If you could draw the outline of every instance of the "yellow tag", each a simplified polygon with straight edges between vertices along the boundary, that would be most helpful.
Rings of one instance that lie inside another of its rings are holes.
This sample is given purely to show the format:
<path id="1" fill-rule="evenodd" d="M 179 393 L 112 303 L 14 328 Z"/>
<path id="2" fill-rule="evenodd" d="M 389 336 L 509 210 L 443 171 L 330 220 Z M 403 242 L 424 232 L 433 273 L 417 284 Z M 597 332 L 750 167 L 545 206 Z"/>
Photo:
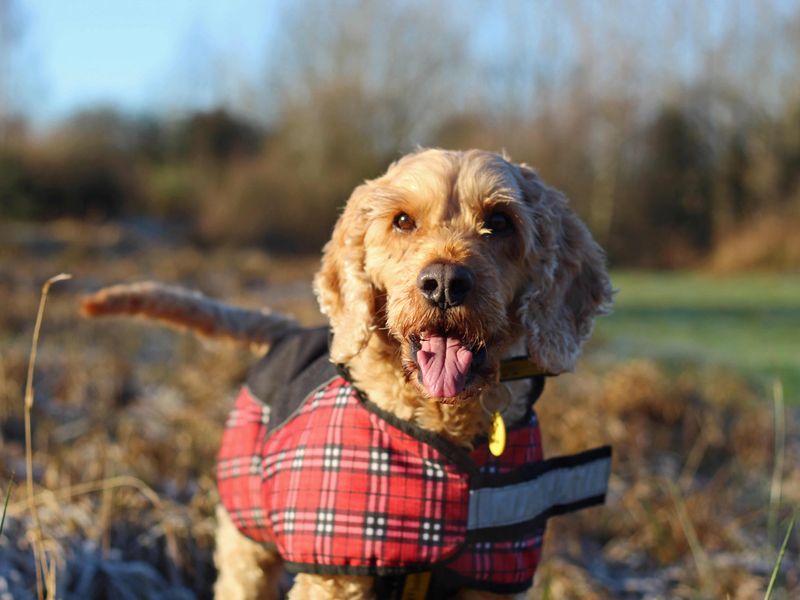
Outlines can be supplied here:
<path id="1" fill-rule="evenodd" d="M 427 594 L 431 576 L 431 572 L 421 572 L 410 574 L 406 576 L 402 594 L 401 600 L 424 600 Z"/>
<path id="2" fill-rule="evenodd" d="M 506 430 L 503 419 L 499 411 L 494 413 L 492 420 L 491 432 L 489 442 L 489 449 L 492 455 L 496 457 L 501 456 L 504 451 L 506 443 Z"/>

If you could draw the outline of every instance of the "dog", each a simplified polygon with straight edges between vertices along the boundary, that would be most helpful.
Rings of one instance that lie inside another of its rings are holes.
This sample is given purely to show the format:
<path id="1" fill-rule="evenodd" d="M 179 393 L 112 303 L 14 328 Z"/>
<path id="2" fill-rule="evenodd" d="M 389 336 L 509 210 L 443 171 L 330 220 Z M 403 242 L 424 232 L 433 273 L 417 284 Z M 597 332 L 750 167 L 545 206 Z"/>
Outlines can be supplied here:
<path id="1" fill-rule="evenodd" d="M 546 517 L 602 500 L 610 461 L 606 448 L 560 462 L 542 461 L 538 426 L 532 406 L 544 378 L 572 370 L 596 317 L 608 311 L 613 294 L 604 253 L 559 191 L 547 186 L 532 168 L 491 152 L 424 149 L 402 157 L 381 176 L 354 189 L 325 248 L 313 288 L 330 329 L 308 332 L 283 316 L 236 310 L 181 291 L 152 285 L 105 289 L 83 303 L 86 314 L 144 314 L 214 335 L 222 334 L 270 348 L 261 373 L 247 383 L 228 422 L 218 472 L 222 504 L 218 511 L 216 598 L 279 598 L 285 566 L 296 572 L 288 598 L 458 597 L 463 598 L 511 597 L 530 587 L 541 547 L 542 530 Z M 512 487 L 528 486 L 525 498 L 531 498 L 550 472 L 552 500 L 534 509 L 521 499 L 517 517 L 503 499 Z M 523 355 L 525 366 L 518 382 L 502 383 L 510 358 Z M 582 496 L 561 497 L 562 490 L 575 488 L 575 472 L 587 487 Z M 340 423 L 351 422 L 367 436 L 362 443 Z M 284 396 L 292 396 L 287 408 L 268 406 Z M 508 428 L 508 449 L 502 449 L 502 428 Z M 355 465 L 355 474 L 343 473 L 344 463 Z M 323 420 L 333 433 L 317 434 Z M 423 516 L 405 514 L 417 505 Z M 258 454 L 270 443 L 274 454 Z"/>

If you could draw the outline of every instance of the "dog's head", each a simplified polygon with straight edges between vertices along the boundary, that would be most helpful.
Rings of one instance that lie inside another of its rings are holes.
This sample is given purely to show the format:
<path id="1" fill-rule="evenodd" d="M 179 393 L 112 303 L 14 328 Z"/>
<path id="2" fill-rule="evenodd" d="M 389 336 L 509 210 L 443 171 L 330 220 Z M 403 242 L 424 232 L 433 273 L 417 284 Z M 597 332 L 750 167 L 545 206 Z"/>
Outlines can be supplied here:
<path id="1" fill-rule="evenodd" d="M 548 188 L 529 167 L 509 162 L 497 154 L 480 151 L 456 152 L 427 149 L 407 156 L 390 166 L 386 174 L 358 187 L 352 194 L 324 251 L 322 267 L 314 282 L 322 311 L 329 316 L 334 335 L 330 354 L 334 360 L 345 364 L 362 351 L 372 337 L 386 347 L 386 354 L 404 365 L 410 383 L 430 397 L 450 402 L 471 395 L 496 380 L 500 361 L 514 344 L 524 338 L 531 361 L 544 372 L 557 373 L 572 369 L 584 340 L 590 335 L 595 315 L 601 314 L 611 302 L 612 292 L 605 266 L 604 253 L 558 191 Z"/>

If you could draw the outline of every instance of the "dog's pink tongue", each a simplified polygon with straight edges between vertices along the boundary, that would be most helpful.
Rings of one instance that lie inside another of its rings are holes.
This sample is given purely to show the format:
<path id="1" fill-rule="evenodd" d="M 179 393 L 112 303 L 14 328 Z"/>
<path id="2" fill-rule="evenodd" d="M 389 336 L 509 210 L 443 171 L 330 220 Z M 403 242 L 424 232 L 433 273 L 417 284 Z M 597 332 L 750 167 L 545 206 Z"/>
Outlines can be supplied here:
<path id="1" fill-rule="evenodd" d="M 421 345 L 417 355 L 417 360 L 421 371 L 423 384 L 429 395 L 434 398 L 452 397 L 457 395 L 463 390 L 473 357 L 472 351 L 463 345 L 459 339 L 430 334 L 426 339 L 421 340 Z"/>

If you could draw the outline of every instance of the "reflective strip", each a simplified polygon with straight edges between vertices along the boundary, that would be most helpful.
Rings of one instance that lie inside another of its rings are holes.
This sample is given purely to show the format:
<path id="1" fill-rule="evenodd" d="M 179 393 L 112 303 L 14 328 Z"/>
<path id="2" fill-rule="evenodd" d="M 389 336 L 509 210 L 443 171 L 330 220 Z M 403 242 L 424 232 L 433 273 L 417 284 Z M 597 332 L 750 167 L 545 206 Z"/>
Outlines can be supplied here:
<path id="1" fill-rule="evenodd" d="M 539 474 L 530 480 L 499 487 L 487 487 L 470 490 L 469 512 L 467 530 L 501 527 L 519 524 L 531 521 L 541 516 L 546 517 L 552 509 L 579 503 L 606 494 L 611 465 L 611 456 L 603 456 L 578 465 L 553 468 Z"/>

